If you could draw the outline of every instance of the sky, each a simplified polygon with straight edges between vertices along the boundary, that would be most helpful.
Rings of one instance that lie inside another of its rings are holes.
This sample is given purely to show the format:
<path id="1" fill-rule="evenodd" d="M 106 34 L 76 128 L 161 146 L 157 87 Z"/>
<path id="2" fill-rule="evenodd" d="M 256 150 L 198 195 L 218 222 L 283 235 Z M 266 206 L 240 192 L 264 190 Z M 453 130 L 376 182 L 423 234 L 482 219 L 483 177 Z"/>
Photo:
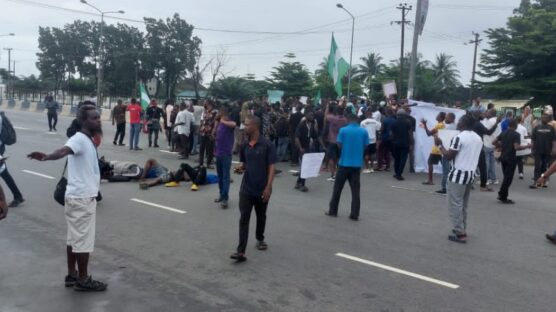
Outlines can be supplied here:
<path id="1" fill-rule="evenodd" d="M 219 51 L 225 51 L 228 60 L 223 70 L 228 75 L 254 74 L 258 79 L 265 79 L 287 52 L 295 53 L 298 61 L 305 64 L 312 73 L 329 53 L 332 31 L 343 57 L 349 62 L 351 33 L 351 18 L 346 12 L 336 7 L 338 1 L 356 17 L 353 50 L 353 65 L 360 63 L 360 58 L 371 52 L 380 53 L 386 64 L 400 56 L 401 27 L 390 22 L 401 20 L 401 11 L 396 8 L 401 1 L 386 0 L 238 0 L 160 0 L 156 1 L 138 0 L 90 0 L 89 2 L 104 11 L 124 10 L 125 14 L 118 16 L 140 21 L 144 17 L 165 18 L 177 13 L 189 23 L 198 28 L 193 33 L 203 41 L 201 66 Z M 484 31 L 490 28 L 504 27 L 514 8 L 519 5 L 520 0 L 430 0 L 430 6 L 424 32 L 420 38 L 419 51 L 426 60 L 433 61 L 437 54 L 446 53 L 453 56 L 461 75 L 461 80 L 465 85 L 470 81 L 473 61 L 473 45 L 463 44 L 473 39 L 472 31 L 479 32 L 485 40 Z M 99 17 L 72 11 L 37 6 L 36 3 L 57 6 L 72 10 L 96 12 L 78 0 L 0 0 L 0 69 L 7 67 L 8 55 L 4 48 L 12 48 L 12 59 L 16 61 L 16 75 L 40 74 L 35 66 L 38 49 L 38 26 L 60 27 L 77 19 L 99 21 Z M 405 52 L 411 52 L 413 27 L 406 27 Z M 407 21 L 415 21 L 416 0 L 406 2 L 414 8 L 407 14 Z M 144 30 L 144 24 L 106 19 L 107 23 L 125 23 Z M 206 29 L 241 31 L 246 33 L 211 31 Z M 484 40 L 478 48 L 482 49 L 488 47 L 488 41 Z M 13 37 L 1 36 L 8 33 L 16 33 Z"/>

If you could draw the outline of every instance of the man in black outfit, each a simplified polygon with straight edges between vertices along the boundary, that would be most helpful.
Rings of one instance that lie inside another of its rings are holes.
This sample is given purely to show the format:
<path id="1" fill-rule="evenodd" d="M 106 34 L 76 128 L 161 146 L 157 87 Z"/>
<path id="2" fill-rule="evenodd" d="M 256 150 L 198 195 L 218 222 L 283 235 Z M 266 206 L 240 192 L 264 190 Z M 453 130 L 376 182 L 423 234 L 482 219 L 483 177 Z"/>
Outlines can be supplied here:
<path id="1" fill-rule="evenodd" d="M 239 244 L 236 252 L 229 257 L 241 263 L 246 260 L 245 254 L 248 238 L 251 212 L 254 207 L 257 218 L 256 228 L 257 250 L 266 250 L 268 247 L 264 240 L 264 233 L 266 222 L 266 212 L 268 203 L 272 193 L 272 185 L 275 172 L 276 153 L 275 146 L 261 135 L 259 129 L 261 121 L 258 117 L 250 116 L 245 121 L 245 130 L 248 140 L 240 149 L 240 158 L 241 164 L 234 169 L 236 173 L 244 173 L 239 196 L 239 206 L 241 215 L 239 225 Z"/>
<path id="2" fill-rule="evenodd" d="M 300 166 L 302 163 L 302 159 L 304 154 L 313 152 L 315 143 L 316 143 L 319 136 L 318 128 L 318 124 L 314 118 L 314 113 L 307 108 L 305 111 L 305 119 L 299 123 L 295 132 L 295 145 L 298 150 L 299 160 Z M 295 188 L 303 192 L 307 192 L 309 190 L 305 184 L 305 179 L 301 178 L 301 173 L 296 182 Z"/>
<path id="3" fill-rule="evenodd" d="M 481 111 L 475 111 L 471 113 L 475 121 L 473 131 L 479 135 L 483 141 L 483 135 L 491 135 L 495 132 L 497 127 L 501 120 L 501 117 L 498 118 L 496 123 L 490 128 L 492 129 L 487 129 L 481 122 L 483 117 Z M 485 153 L 483 148 L 480 154 L 479 161 L 478 165 L 480 174 L 480 187 L 481 191 L 492 192 L 493 190 L 487 186 L 487 180 L 488 178 Z"/>
<path id="4" fill-rule="evenodd" d="M 14 199 L 8 204 L 8 207 L 13 208 L 17 207 L 25 201 L 18 187 L 10 173 L 5 162 L 5 158 L 2 156 L 5 152 L 6 148 L 4 143 L 0 140 L 0 158 L 3 160 L 0 160 L 0 175 L 12 193 Z M 2 112 L 0 115 L 0 129 L 2 129 L 2 125 L 4 113 Z"/>
<path id="5" fill-rule="evenodd" d="M 550 120 L 550 116 L 544 113 L 541 117 L 541 124 L 535 127 L 532 133 L 531 137 L 534 148 L 535 165 L 534 174 L 534 181 L 538 180 L 543 172 L 545 172 L 550 164 L 551 159 L 552 147 L 556 138 L 556 133 L 554 128 L 548 124 Z M 539 185 L 534 183 L 529 187 L 533 189 L 543 186 L 546 187 L 546 184 Z"/>
<path id="6" fill-rule="evenodd" d="M 500 159 L 504 177 L 498 195 L 498 199 L 501 203 L 508 204 L 512 204 L 515 202 L 508 198 L 509 188 L 512 183 L 517 164 L 517 158 L 516 151 L 525 149 L 530 147 L 530 144 L 525 146 L 520 146 L 521 139 L 520 135 L 516 130 L 518 123 L 516 119 L 511 119 L 509 122 L 509 126 L 507 130 L 498 136 L 494 144 L 495 146 L 500 147 L 502 151 Z"/>
<path id="7" fill-rule="evenodd" d="M 399 109 L 397 112 L 397 117 L 391 128 L 394 162 L 395 172 L 394 177 L 398 180 L 404 180 L 402 175 L 405 167 L 413 140 L 412 121 L 408 117 L 407 112 L 403 109 Z"/>
<path id="8" fill-rule="evenodd" d="M 290 116 L 289 123 L 290 143 L 291 147 L 291 157 L 290 159 L 292 164 L 297 164 L 299 158 L 298 154 L 298 150 L 295 145 L 295 134 L 297 127 L 301 121 L 303 117 L 302 108 L 302 104 L 298 104 L 296 108 L 296 112 L 291 114 Z"/>
<path id="9" fill-rule="evenodd" d="M 146 109 L 146 117 L 148 126 L 148 130 L 149 134 L 148 137 L 149 143 L 149 147 L 153 146 L 152 138 L 152 134 L 154 134 L 154 147 L 157 148 L 159 147 L 158 142 L 158 136 L 161 129 L 160 119 L 162 118 L 166 121 L 166 115 L 163 109 L 159 107 L 155 100 L 151 100 L 150 106 Z"/>

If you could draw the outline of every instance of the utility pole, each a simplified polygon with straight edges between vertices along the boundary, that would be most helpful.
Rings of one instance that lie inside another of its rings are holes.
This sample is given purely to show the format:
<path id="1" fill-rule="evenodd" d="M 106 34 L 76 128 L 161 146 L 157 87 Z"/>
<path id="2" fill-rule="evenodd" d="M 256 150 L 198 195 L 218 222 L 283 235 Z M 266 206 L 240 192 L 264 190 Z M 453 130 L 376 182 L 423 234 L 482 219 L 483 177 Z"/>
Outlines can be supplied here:
<path id="1" fill-rule="evenodd" d="M 11 76 L 11 51 L 14 49 L 10 48 L 4 48 L 4 50 L 8 51 L 8 80 L 6 86 L 6 95 L 8 98 L 9 99 L 10 92 Z"/>
<path id="2" fill-rule="evenodd" d="M 395 8 L 401 10 L 402 16 L 401 21 L 392 22 L 401 25 L 401 42 L 400 65 L 399 84 L 398 95 L 400 98 L 403 93 L 403 84 L 404 52 L 405 29 L 405 25 L 411 23 L 405 19 L 407 15 L 412 9 L 412 6 L 406 3 L 402 3 Z"/>
<path id="3" fill-rule="evenodd" d="M 472 103 L 473 99 L 473 94 L 475 82 L 476 68 L 477 57 L 478 47 L 479 43 L 482 42 L 482 39 L 479 39 L 480 35 L 479 33 L 472 32 L 476 39 L 469 41 L 469 44 L 474 44 L 474 54 L 473 65 L 471 82 L 470 89 L 470 96 L 469 94 L 470 99 L 470 103 Z"/>
<path id="4" fill-rule="evenodd" d="M 17 61 L 13 60 L 13 64 L 12 69 L 13 76 L 15 79 L 15 66 L 16 62 Z M 15 88 L 13 86 L 13 82 L 12 84 L 12 99 L 15 98 Z"/>
<path id="5" fill-rule="evenodd" d="M 423 11 L 425 11 L 425 17 L 428 10 L 428 0 L 426 0 L 423 9 L 423 0 L 417 0 L 416 14 L 414 26 L 413 41 L 412 51 L 410 63 L 410 71 L 408 81 L 407 99 L 413 99 L 415 91 L 415 81 L 418 49 L 418 45 L 419 37 L 422 32 L 424 26 Z"/>

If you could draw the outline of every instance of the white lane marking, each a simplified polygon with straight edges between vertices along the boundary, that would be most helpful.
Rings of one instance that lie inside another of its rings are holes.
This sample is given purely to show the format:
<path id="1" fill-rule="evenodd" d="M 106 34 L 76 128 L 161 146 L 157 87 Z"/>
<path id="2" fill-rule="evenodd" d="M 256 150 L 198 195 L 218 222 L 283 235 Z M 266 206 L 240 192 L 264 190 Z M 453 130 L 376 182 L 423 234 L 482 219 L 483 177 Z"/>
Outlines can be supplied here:
<path id="1" fill-rule="evenodd" d="M 178 154 L 178 152 L 173 152 L 166 150 L 159 150 L 160 152 L 172 154 Z"/>
<path id="2" fill-rule="evenodd" d="M 435 192 L 422 190 L 411 188 L 402 187 L 396 186 L 391 186 L 392 188 L 406 190 L 412 191 L 425 193 L 439 195 L 443 195 Z"/>
<path id="3" fill-rule="evenodd" d="M 57 132 L 55 132 L 45 131 L 46 134 L 55 135 L 57 135 Z"/>
<path id="4" fill-rule="evenodd" d="M 385 270 L 404 275 L 408 276 L 425 281 L 453 289 L 457 289 L 461 286 L 446 282 L 429 277 L 407 271 L 386 265 L 374 262 L 356 257 L 341 253 L 336 253 L 336 257 L 337 256 L 354 261 L 376 267 Z"/>
<path id="5" fill-rule="evenodd" d="M 180 210 L 173 208 L 157 204 L 134 198 L 131 198 L 130 200 L 135 202 L 151 206 L 163 209 L 174 212 L 182 214 L 185 214 L 186 212 L 187 211 Z"/>
<path id="6" fill-rule="evenodd" d="M 16 126 L 12 127 L 17 130 L 30 130 L 30 128 L 20 127 Z"/>
<path id="7" fill-rule="evenodd" d="M 45 178 L 53 180 L 55 179 L 54 177 L 46 175 L 36 172 L 28 170 L 22 170 L 23 172 L 34 175 Z"/>

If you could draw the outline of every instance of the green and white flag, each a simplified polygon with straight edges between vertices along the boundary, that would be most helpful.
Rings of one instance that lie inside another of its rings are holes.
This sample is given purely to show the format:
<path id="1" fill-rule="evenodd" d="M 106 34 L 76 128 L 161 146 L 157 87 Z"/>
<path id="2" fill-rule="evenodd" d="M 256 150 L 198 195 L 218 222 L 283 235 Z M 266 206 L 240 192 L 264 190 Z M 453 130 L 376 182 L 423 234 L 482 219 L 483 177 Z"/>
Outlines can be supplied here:
<path id="1" fill-rule="evenodd" d="M 148 107 L 150 103 L 150 99 L 147 92 L 145 87 L 143 83 L 140 83 L 140 98 L 141 106 L 143 109 L 144 110 Z"/>
<path id="2" fill-rule="evenodd" d="M 334 35 L 332 35 L 331 47 L 330 52 L 328 59 L 328 72 L 330 76 L 333 80 L 334 87 L 338 96 L 342 96 L 342 80 L 348 71 L 349 69 L 349 63 L 342 57 L 334 39 Z"/>
<path id="3" fill-rule="evenodd" d="M 320 89 L 319 89 L 315 97 L 314 98 L 313 102 L 316 106 L 320 106 L 321 104 L 321 93 Z"/>

